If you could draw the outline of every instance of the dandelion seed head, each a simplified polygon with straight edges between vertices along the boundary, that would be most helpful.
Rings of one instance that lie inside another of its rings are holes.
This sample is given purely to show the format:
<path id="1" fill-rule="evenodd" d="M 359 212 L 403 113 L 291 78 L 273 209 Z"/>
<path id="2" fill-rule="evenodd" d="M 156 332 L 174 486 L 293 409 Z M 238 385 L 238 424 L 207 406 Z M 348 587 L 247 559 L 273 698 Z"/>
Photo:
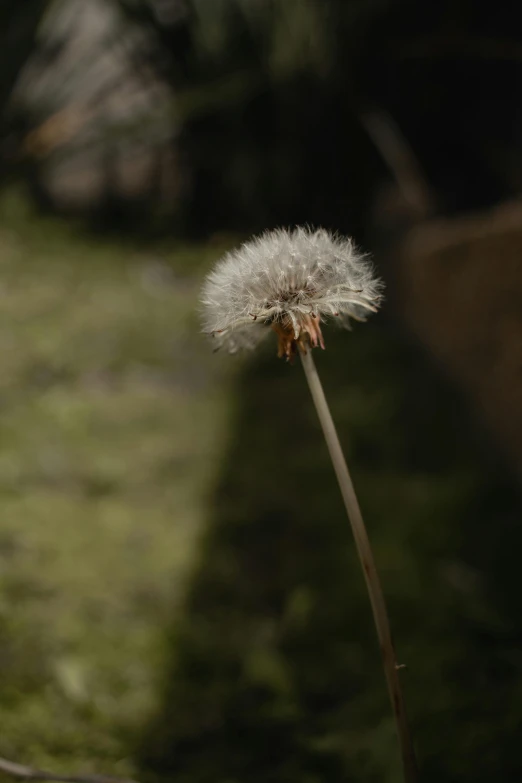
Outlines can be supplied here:
<path id="1" fill-rule="evenodd" d="M 204 328 L 216 340 L 216 347 L 223 347 L 231 353 L 243 348 L 253 348 L 271 331 L 266 327 L 270 325 L 279 336 L 279 354 L 290 358 L 299 342 L 303 348 L 306 342 L 324 347 L 320 324 L 331 317 L 347 327 L 352 319 L 361 321 L 377 309 L 382 297 L 382 282 L 375 277 L 372 265 L 367 256 L 358 252 L 351 239 L 339 237 L 321 229 L 315 231 L 297 226 L 293 231 L 280 229 L 262 234 L 225 255 L 206 279 L 202 293 Z"/>

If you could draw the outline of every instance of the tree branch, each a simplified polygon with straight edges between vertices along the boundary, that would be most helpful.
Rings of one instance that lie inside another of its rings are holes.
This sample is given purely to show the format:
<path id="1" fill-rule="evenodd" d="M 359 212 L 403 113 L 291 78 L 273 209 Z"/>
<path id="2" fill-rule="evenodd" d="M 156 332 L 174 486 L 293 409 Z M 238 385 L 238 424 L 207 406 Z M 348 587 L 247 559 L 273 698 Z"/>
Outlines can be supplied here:
<path id="1" fill-rule="evenodd" d="M 425 177 L 419 162 L 412 149 L 399 127 L 388 113 L 377 108 L 372 108 L 358 113 L 359 120 L 393 176 L 401 192 L 415 215 L 419 218 L 426 218 L 436 212 L 435 197 Z"/>

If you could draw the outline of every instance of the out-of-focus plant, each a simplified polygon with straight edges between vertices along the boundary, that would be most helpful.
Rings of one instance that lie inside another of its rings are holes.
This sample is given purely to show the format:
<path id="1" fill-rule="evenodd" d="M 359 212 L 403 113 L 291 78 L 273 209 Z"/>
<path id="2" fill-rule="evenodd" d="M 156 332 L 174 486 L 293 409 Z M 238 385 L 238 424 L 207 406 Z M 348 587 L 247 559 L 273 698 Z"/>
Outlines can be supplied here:
<path id="1" fill-rule="evenodd" d="M 28 0 L 22 4 L 14 0 L 5 0 L 0 6 L 0 44 L 2 54 L 1 58 L 2 66 L 0 70 L 0 118 L 5 117 L 5 110 L 21 70 L 37 45 L 37 33 L 40 22 L 49 4 L 49 0 Z"/>

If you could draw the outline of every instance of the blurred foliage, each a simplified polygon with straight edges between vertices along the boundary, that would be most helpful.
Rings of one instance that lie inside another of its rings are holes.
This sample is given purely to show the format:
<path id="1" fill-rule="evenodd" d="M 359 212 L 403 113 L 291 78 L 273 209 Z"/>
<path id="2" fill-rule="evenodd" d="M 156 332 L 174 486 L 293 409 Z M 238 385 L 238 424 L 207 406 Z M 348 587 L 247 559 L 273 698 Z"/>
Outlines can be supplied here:
<path id="1" fill-rule="evenodd" d="M 185 184 L 181 223 L 198 235 L 224 227 L 258 229 L 279 223 L 313 222 L 359 232 L 367 227 L 378 184 L 387 177 L 381 148 L 375 149 L 360 121 L 361 112 L 374 105 L 392 114 L 425 169 L 442 211 L 449 213 L 494 203 L 520 189 L 512 169 L 520 155 L 520 118 L 515 86 L 520 72 L 521 19 L 514 5 L 492 15 L 490 2 L 463 3 L 456 10 L 453 1 L 417 3 L 412 0 L 269 0 L 221 0 L 178 3 L 174 0 L 118 0 L 129 17 L 150 31 L 149 48 L 141 52 L 171 86 L 180 103 L 180 133 L 175 142 L 183 160 Z M 241 88 L 223 92 L 217 102 L 215 89 L 228 81 L 234 86 L 241 77 Z"/>
<path id="2" fill-rule="evenodd" d="M 20 124 L 13 114 L 11 103 L 14 91 L 24 67 L 33 56 L 38 48 L 38 28 L 51 0 L 28 0 L 22 4 L 14 0 L 4 0 L 0 5 L 0 174 L 0 183 L 5 184 L 7 177 L 12 171 L 24 130 L 25 123 Z"/>
<path id="3" fill-rule="evenodd" d="M 354 115 L 355 78 L 342 62 L 346 46 L 354 62 L 361 50 L 365 28 L 376 12 L 389 4 L 383 0 L 317 3 L 312 0 L 253 2 L 242 0 L 220 0 L 216 2 L 156 3 L 146 0 L 118 0 L 126 15 L 150 33 L 148 48 L 142 48 L 140 54 L 172 87 L 177 103 L 180 132 L 175 141 L 183 163 L 184 197 L 180 205 L 182 226 L 196 236 L 219 229 L 260 229 L 282 220 L 288 223 L 312 220 L 339 227 L 348 219 L 360 223 L 362 206 L 368 200 L 369 164 L 363 178 L 360 155 L 368 162 L 368 143 Z M 171 17 L 158 13 L 159 8 L 185 8 Z"/>
<path id="4" fill-rule="evenodd" d="M 147 26 L 156 36 L 150 39 L 151 54 L 161 52 L 158 43 L 163 44 L 163 58 L 156 58 L 157 66 L 180 86 L 201 82 L 207 85 L 211 71 L 223 73 L 243 68 L 255 68 L 263 70 L 267 76 L 276 81 L 303 71 L 325 75 L 331 72 L 338 57 L 336 49 L 342 43 L 338 39 L 337 25 L 342 23 L 349 37 L 345 45 L 358 46 L 357 33 L 380 11 L 392 4 L 394 0 L 350 0 L 340 3 L 335 0 L 319 4 L 313 0 L 221 0 L 210 3 L 205 0 L 192 0 L 188 2 L 172 0 L 117 0 L 124 13 L 141 26 Z"/>
<path id="5" fill-rule="evenodd" d="M 29 58 L 34 53 L 38 28 L 45 11 L 49 4 L 49 0 L 27 0 L 22 4 L 14 0 L 3 0 L 0 9 L 0 38 L 2 57 L 2 67 L 0 71 L 0 117 L 4 116 L 5 109 L 21 70 Z"/>
<path id="6" fill-rule="evenodd" d="M 153 98 L 147 111 L 137 110 L 134 117 L 108 123 L 102 113 L 87 143 L 105 150 L 108 160 L 125 141 L 148 145 L 151 155 L 169 147 L 176 159 L 170 173 L 180 187 L 175 203 L 169 203 L 169 214 L 176 217 L 176 229 L 200 237 L 221 230 L 256 230 L 281 223 L 311 222 L 358 232 L 375 228 L 369 224 L 379 185 L 389 177 L 382 148 L 369 137 L 360 115 L 373 106 L 391 114 L 427 174 L 441 211 L 449 213 L 491 204 L 520 190 L 520 117 L 516 93 L 521 61 L 521 21 L 515 5 L 493 14 L 486 0 L 455 6 L 452 1 L 417 3 L 412 0 L 165 0 L 110 0 L 107 11 L 115 28 L 92 48 L 91 62 L 97 62 L 102 52 L 124 52 L 128 62 L 128 81 L 139 80 L 151 97 L 159 85 L 171 94 Z M 123 198 L 100 199 L 96 209 L 115 222 L 128 213 L 132 226 L 143 229 L 158 212 L 158 193 L 144 184 L 144 199 L 137 205 Z M 48 208 L 58 207 L 46 184 L 48 169 L 37 157 L 28 156 L 20 170 L 18 156 L 9 154 L 10 164 L 33 183 L 35 197 Z M 34 38 L 40 5 L 33 1 L 34 13 L 25 40 L 33 45 L 32 59 L 44 72 L 66 42 Z M 92 90 L 100 75 L 93 72 L 89 87 L 80 83 L 72 104 L 98 106 L 121 90 L 122 74 Z M 18 148 L 26 133 L 42 122 L 42 107 L 23 106 L 17 106 Z M 22 45 L 9 55 L 8 83 L 12 89 L 27 57 Z M 54 90 L 58 95 L 77 66 L 69 61 Z M 55 16 L 69 3 L 63 0 L 53 5 Z M 89 58 L 82 65 L 89 83 Z M 48 112 L 55 112 L 54 95 Z"/>

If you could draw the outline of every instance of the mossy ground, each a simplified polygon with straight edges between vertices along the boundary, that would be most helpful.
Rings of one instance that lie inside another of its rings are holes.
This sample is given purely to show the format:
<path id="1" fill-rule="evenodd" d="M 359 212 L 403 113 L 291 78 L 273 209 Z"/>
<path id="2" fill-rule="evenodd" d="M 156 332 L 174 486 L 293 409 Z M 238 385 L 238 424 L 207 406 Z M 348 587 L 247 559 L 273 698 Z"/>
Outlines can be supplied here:
<path id="1" fill-rule="evenodd" d="M 127 242 L 86 238 L 79 229 L 34 216 L 18 197 L 10 196 L 0 204 L 0 730 L 0 755 L 28 764 L 60 770 L 133 774 L 132 749 L 154 703 L 163 659 L 164 629 L 183 590 L 184 578 L 217 472 L 229 406 L 225 365 L 216 361 L 199 333 L 196 305 L 201 275 L 219 249 L 169 245 L 139 248 Z"/>

